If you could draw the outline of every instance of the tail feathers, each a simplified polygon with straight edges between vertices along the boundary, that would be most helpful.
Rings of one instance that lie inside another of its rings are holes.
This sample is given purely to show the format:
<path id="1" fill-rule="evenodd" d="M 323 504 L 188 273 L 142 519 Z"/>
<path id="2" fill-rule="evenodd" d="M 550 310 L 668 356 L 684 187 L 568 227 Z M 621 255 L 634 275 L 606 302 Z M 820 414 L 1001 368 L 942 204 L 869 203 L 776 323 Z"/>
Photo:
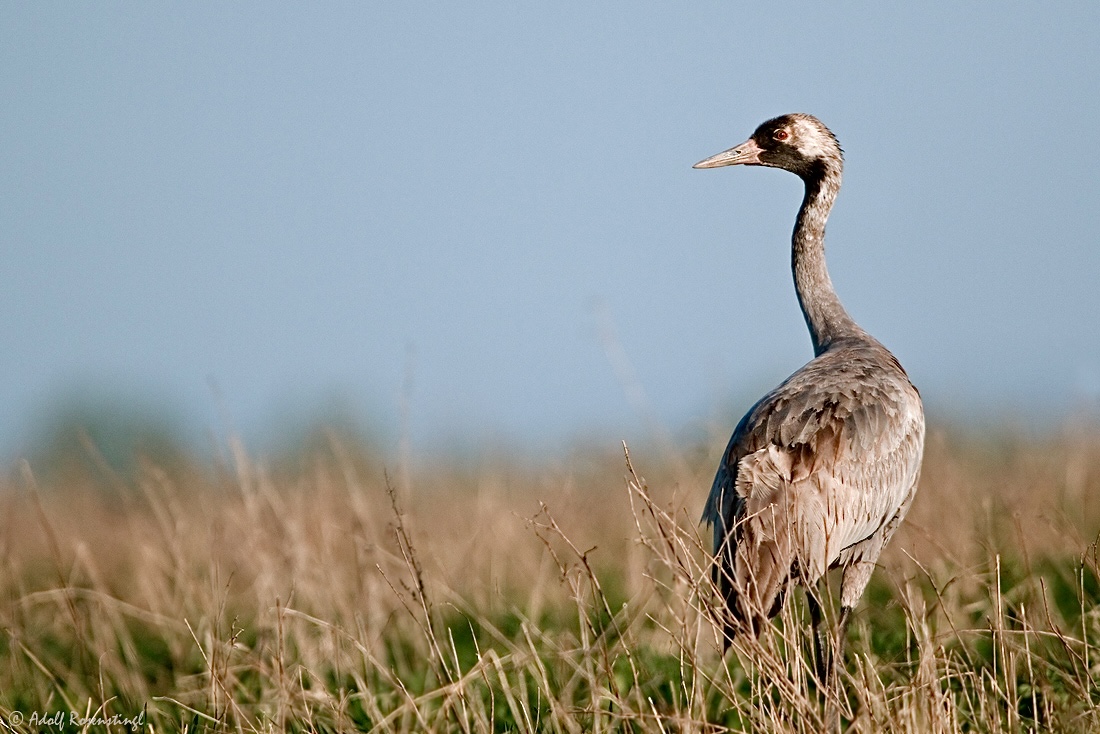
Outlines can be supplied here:
<path id="1" fill-rule="evenodd" d="M 724 603 L 720 621 L 724 635 L 724 650 L 728 648 L 735 636 L 747 634 L 758 637 L 769 619 L 777 615 L 782 609 L 790 577 L 791 564 L 783 548 L 771 541 L 757 545 L 749 563 L 742 553 L 735 557 L 725 548 L 712 568 L 714 581 L 722 596 Z"/>

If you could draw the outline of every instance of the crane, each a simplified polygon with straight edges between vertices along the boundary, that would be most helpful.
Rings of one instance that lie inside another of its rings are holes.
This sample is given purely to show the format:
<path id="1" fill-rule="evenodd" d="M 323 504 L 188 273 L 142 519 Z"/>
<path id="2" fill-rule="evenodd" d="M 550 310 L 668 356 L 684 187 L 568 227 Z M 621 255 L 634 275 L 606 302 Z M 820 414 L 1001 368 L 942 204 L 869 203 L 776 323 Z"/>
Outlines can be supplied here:
<path id="1" fill-rule="evenodd" d="M 760 125 L 746 142 L 697 163 L 695 169 L 742 165 L 780 168 L 800 176 L 806 187 L 792 237 L 792 269 L 797 295 L 813 344 L 814 358 L 754 404 L 737 425 L 722 457 L 701 519 L 713 525 L 714 579 L 724 598 L 726 646 L 738 634 L 759 634 L 764 624 L 780 611 L 791 583 L 805 587 L 814 633 L 817 675 L 823 683 L 831 673 L 833 660 L 842 656 L 845 631 L 852 610 L 868 584 L 878 557 L 904 518 L 912 502 L 919 479 L 925 431 L 922 401 L 900 363 L 886 348 L 855 323 L 841 304 L 827 272 L 824 247 L 825 225 L 842 182 L 843 154 L 835 135 L 814 116 L 798 113 L 779 116 Z M 827 653 L 823 621 L 821 580 L 833 568 L 843 568 L 836 638 Z"/>

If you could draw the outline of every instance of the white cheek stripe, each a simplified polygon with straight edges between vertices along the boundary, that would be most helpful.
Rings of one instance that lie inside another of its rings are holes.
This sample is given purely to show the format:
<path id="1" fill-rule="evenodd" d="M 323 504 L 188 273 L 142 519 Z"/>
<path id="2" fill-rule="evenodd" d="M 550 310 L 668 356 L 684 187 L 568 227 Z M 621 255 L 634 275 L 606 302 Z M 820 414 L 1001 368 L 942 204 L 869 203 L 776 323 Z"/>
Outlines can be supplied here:
<path id="1" fill-rule="evenodd" d="M 821 145 L 821 133 L 810 122 L 803 120 L 794 120 L 794 126 L 798 129 L 795 137 L 798 142 L 798 149 L 802 155 L 811 158 L 816 158 L 825 156 L 830 152 Z"/>

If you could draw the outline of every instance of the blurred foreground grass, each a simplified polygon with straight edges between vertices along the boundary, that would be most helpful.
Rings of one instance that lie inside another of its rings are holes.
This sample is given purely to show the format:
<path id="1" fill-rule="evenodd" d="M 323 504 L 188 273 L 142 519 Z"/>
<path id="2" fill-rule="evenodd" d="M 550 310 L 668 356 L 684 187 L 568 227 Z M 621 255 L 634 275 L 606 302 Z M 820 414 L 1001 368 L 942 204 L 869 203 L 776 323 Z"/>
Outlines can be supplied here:
<path id="1" fill-rule="evenodd" d="M 672 454 L 638 449 L 628 463 L 615 447 L 533 465 L 500 460 L 408 470 L 388 467 L 334 438 L 291 467 L 269 468 L 239 450 L 220 468 L 146 465 L 131 479 L 86 469 L 44 479 L 25 464 L 0 491 L 3 527 L 0 537 L 0 723 L 15 729 L 97 729 L 70 716 L 139 719 L 149 731 L 692 731 L 819 732 L 825 710 L 812 682 L 806 615 L 800 593 L 760 643 L 741 643 L 724 658 L 708 612 L 715 600 L 706 575 L 706 532 L 696 523 L 721 442 Z M 1100 560 L 1100 430 L 1069 427 L 1043 438 L 931 430 L 920 492 L 908 521 L 887 551 L 851 627 L 841 708 L 846 729 L 857 732 L 935 732 L 1100 731 Z M 39 724 L 61 711 L 63 726 Z"/>

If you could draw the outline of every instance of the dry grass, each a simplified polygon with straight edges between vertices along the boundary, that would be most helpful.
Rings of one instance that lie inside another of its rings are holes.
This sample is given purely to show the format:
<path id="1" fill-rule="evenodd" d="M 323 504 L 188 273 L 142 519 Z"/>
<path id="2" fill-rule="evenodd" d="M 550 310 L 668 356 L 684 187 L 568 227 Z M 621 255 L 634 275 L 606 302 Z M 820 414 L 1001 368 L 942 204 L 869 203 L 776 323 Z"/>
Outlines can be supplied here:
<path id="1" fill-rule="evenodd" d="M 62 710 L 68 730 L 96 727 L 68 723 L 69 712 L 143 718 L 149 730 L 306 731 L 691 731 L 820 732 L 826 707 L 812 680 L 805 612 L 799 595 L 759 644 L 743 644 L 724 657 L 711 619 L 714 597 L 707 576 L 704 531 L 695 524 L 720 446 L 713 445 L 658 462 L 639 449 L 630 469 L 621 452 L 572 456 L 555 465 L 442 466 L 388 477 L 382 465 L 334 440 L 295 469 L 268 470 L 241 452 L 219 469 L 147 467 L 132 481 L 79 472 L 42 485 L 28 466 L 0 492 L 3 516 L 0 622 L 0 719 L 7 723 Z M 1042 438 L 930 433 L 921 492 L 906 525 L 887 552 L 852 625 L 839 706 L 846 729 L 853 732 L 1100 731 L 1100 587 L 1096 540 L 1100 514 L 1100 432 L 1082 428 Z"/>

